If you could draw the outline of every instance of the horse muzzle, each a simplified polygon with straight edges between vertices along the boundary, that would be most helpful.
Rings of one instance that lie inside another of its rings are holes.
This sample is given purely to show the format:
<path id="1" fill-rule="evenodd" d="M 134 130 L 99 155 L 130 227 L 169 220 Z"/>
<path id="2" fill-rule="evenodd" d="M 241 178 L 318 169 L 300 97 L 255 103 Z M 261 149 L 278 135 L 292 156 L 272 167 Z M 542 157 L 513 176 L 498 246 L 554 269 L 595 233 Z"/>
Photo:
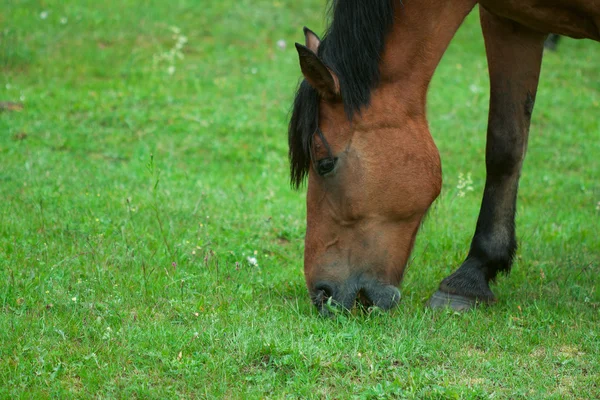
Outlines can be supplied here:
<path id="1" fill-rule="evenodd" d="M 399 289 L 392 285 L 383 284 L 375 279 L 366 277 L 361 275 L 349 279 L 342 283 L 330 281 L 320 281 L 316 283 L 311 291 L 311 299 L 321 314 L 325 316 L 329 316 L 336 310 L 351 310 L 356 303 L 369 307 L 375 306 L 383 310 L 389 310 L 393 308 L 400 302 L 401 296 Z"/>

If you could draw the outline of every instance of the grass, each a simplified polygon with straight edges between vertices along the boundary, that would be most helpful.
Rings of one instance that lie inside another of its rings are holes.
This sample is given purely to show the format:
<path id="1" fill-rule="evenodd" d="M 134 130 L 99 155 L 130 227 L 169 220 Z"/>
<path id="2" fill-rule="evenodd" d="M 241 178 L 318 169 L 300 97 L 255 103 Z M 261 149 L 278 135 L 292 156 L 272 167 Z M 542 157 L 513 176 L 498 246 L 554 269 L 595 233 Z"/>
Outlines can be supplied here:
<path id="1" fill-rule="evenodd" d="M 600 47 L 589 41 L 562 40 L 557 53 L 546 56 L 519 198 L 518 232 L 520 248 L 513 273 L 494 286 L 499 304 L 463 314 L 425 310 L 424 301 L 465 256 L 476 221 L 485 176 L 483 165 L 488 95 L 486 64 L 477 16 L 471 15 L 457 35 L 436 73 L 429 95 L 429 120 L 444 163 L 444 189 L 420 234 L 403 287 L 403 304 L 393 312 L 341 315 L 331 320 L 318 317 L 308 298 L 303 279 L 304 191 L 293 192 L 288 185 L 286 126 L 293 93 L 300 75 L 293 43 L 302 39 L 301 26 L 324 30 L 323 1 L 224 1 L 220 2 L 108 0 L 104 2 L 15 0 L 0 4 L 0 101 L 21 102 L 24 109 L 0 113 L 0 388 L 0 398 L 512 398 L 600 398 L 600 296 L 597 290 L 600 267 L 600 140 L 598 61 Z M 459 174 L 471 174 L 473 190 L 459 196 Z"/>

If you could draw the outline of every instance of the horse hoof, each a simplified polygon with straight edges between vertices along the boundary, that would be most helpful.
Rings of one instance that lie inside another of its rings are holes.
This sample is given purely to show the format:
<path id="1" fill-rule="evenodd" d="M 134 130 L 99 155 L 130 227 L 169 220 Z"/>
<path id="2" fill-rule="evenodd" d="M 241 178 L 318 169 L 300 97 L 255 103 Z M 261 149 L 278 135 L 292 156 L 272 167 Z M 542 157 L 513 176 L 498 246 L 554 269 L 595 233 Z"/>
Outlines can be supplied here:
<path id="1" fill-rule="evenodd" d="M 449 308 L 459 312 L 464 312 L 476 307 L 477 305 L 483 303 L 473 298 L 471 298 L 455 294 L 451 294 L 443 292 L 438 290 L 430 298 L 427 303 L 427 307 L 434 309 Z"/>

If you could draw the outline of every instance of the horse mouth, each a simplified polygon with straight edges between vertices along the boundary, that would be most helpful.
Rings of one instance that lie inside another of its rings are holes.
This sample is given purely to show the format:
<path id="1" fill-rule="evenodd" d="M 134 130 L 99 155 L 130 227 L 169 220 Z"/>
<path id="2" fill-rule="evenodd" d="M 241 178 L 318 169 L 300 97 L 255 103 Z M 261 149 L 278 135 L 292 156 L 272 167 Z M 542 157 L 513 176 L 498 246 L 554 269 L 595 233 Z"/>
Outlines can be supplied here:
<path id="1" fill-rule="evenodd" d="M 386 285 L 372 279 L 367 279 L 360 278 L 356 279 L 351 279 L 341 284 L 330 282 L 320 282 L 315 285 L 311 295 L 312 302 L 323 316 L 330 316 L 338 312 L 349 311 L 356 306 L 368 309 L 376 307 L 385 311 L 390 310 L 399 304 L 401 297 L 400 291 L 394 285 Z"/>

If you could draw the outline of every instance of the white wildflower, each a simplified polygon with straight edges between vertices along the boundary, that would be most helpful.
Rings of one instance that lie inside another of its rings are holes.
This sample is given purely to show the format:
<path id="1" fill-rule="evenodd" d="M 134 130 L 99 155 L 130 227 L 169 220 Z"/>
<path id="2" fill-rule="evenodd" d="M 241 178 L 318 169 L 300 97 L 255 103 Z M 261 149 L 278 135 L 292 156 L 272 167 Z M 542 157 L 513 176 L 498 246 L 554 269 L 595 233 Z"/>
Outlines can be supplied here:
<path id="1" fill-rule="evenodd" d="M 42 11 L 40 14 L 40 18 L 43 20 L 45 20 L 48 16 L 48 12 L 46 11 Z"/>
<path id="2" fill-rule="evenodd" d="M 68 20 L 66 17 L 62 17 L 60 20 L 60 23 L 64 25 L 67 24 Z"/>
<path id="3" fill-rule="evenodd" d="M 176 71 L 176 67 L 175 65 L 177 60 L 183 60 L 184 58 L 183 48 L 188 41 L 188 38 L 184 35 L 181 34 L 181 30 L 177 27 L 172 26 L 170 29 L 173 33 L 172 37 L 175 42 L 172 48 L 165 52 L 161 53 L 155 54 L 153 58 L 154 64 L 156 66 L 160 64 L 167 64 L 167 68 L 166 70 L 169 75 L 173 75 Z"/>
<path id="4" fill-rule="evenodd" d="M 247 257 L 247 260 L 250 265 L 254 266 L 258 266 L 257 258 L 255 257 Z"/>
<path id="5" fill-rule="evenodd" d="M 467 192 L 472 191 L 474 190 L 472 185 L 473 183 L 470 171 L 466 176 L 461 172 L 458 177 L 458 182 L 457 186 L 458 194 L 457 192 L 458 197 L 464 197 L 466 193 Z"/>
<path id="6" fill-rule="evenodd" d="M 286 42 L 282 39 L 281 39 L 277 41 L 276 44 L 279 49 L 284 50 L 286 47 Z"/>
<path id="7" fill-rule="evenodd" d="M 102 337 L 103 340 L 110 340 L 112 331 L 113 330 L 109 327 L 107 327 L 105 332 L 104 333 Z"/>

